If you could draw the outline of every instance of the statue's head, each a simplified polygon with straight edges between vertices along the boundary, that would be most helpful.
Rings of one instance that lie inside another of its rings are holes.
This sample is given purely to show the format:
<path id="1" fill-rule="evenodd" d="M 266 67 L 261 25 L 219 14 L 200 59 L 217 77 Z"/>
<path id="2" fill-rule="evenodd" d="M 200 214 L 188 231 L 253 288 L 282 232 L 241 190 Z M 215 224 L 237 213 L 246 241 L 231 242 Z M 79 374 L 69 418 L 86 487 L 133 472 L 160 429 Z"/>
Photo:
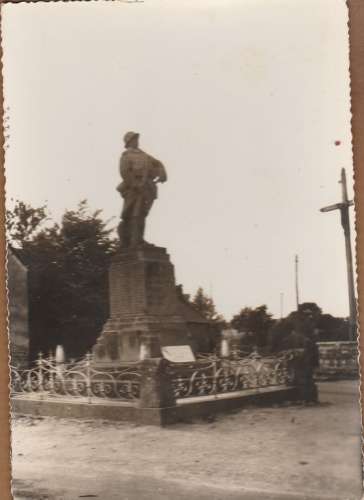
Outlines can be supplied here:
<path id="1" fill-rule="evenodd" d="M 133 148 L 137 148 L 139 143 L 139 134 L 135 132 L 131 131 L 128 131 L 124 136 L 124 143 L 126 148 L 132 147 Z"/>

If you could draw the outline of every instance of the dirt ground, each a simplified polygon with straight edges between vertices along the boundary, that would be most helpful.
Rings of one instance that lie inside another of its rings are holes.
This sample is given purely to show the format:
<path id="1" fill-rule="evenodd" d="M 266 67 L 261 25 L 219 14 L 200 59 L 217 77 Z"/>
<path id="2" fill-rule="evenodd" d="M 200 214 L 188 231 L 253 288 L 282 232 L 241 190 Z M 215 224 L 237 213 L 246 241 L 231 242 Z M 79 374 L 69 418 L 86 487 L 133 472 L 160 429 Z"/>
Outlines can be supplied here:
<path id="1" fill-rule="evenodd" d="M 360 456 L 360 427 L 357 383 L 353 381 L 320 383 L 321 406 L 315 407 L 248 408 L 228 415 L 218 416 L 212 422 L 202 421 L 163 428 L 137 426 L 133 424 L 50 418 L 15 417 L 13 424 L 13 487 L 15 500 L 29 500 L 94 498 L 109 500 L 230 499 L 311 499 L 360 500 L 362 490 Z"/>

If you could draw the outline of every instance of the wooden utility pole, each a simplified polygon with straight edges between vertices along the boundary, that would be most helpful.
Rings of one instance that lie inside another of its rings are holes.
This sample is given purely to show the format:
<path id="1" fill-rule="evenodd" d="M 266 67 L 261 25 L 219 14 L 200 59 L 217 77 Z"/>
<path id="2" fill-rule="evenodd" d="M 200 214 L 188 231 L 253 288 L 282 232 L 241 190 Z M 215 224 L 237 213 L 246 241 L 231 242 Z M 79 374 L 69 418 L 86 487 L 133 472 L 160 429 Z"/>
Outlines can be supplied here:
<path id="1" fill-rule="evenodd" d="M 299 308 L 299 302 L 300 304 L 299 297 L 299 277 L 298 268 L 299 262 L 298 255 L 295 255 L 295 283 L 296 301 L 296 305 L 297 311 Z"/>
<path id="2" fill-rule="evenodd" d="M 348 197 L 345 168 L 341 169 L 341 178 L 340 182 L 342 186 L 342 202 L 319 209 L 322 212 L 327 212 L 336 210 L 340 210 L 341 218 L 341 223 L 344 231 L 346 252 L 347 272 L 348 291 L 349 301 L 349 309 L 350 313 L 349 320 L 349 340 L 356 340 L 356 304 L 354 280 L 354 275 L 352 254 L 351 241 L 350 226 L 349 207 L 354 204 L 353 200 L 349 200 Z"/>

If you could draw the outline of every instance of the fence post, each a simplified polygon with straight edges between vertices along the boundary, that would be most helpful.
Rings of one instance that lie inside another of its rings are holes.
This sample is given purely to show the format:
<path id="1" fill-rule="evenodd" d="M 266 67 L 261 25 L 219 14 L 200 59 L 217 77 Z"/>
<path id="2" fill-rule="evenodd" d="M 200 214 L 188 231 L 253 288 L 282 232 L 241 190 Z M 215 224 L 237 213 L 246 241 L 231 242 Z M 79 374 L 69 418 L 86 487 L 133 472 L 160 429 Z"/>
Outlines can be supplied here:
<path id="1" fill-rule="evenodd" d="M 44 398 L 43 391 L 43 361 L 42 352 L 39 352 L 37 361 L 38 369 L 38 387 L 40 394 L 40 399 L 42 399 Z"/>
<path id="2" fill-rule="evenodd" d="M 216 399 L 217 397 L 217 362 L 216 360 L 213 360 L 213 393 L 215 397 Z"/>
<path id="3" fill-rule="evenodd" d="M 223 337 L 221 341 L 221 343 L 220 356 L 223 358 L 228 358 L 230 354 L 230 348 L 229 344 L 228 339 Z"/>
<path id="4" fill-rule="evenodd" d="M 162 358 L 146 358 L 140 363 L 141 373 L 141 380 L 140 391 L 139 408 L 144 411 L 141 414 L 141 422 L 147 424 L 153 421 L 163 424 L 173 419 L 170 409 L 176 406 L 176 401 L 170 377 L 167 371 L 167 361 Z"/>
<path id="5" fill-rule="evenodd" d="M 92 402 L 91 381 L 91 354 L 88 352 L 86 355 L 86 382 L 87 400 L 88 404 L 91 404 Z"/>
<path id="6" fill-rule="evenodd" d="M 55 371 L 55 359 L 54 359 L 51 351 L 50 350 L 48 361 L 49 359 L 49 380 L 50 394 L 54 394 L 54 386 L 55 388 L 54 380 L 56 372 Z"/>

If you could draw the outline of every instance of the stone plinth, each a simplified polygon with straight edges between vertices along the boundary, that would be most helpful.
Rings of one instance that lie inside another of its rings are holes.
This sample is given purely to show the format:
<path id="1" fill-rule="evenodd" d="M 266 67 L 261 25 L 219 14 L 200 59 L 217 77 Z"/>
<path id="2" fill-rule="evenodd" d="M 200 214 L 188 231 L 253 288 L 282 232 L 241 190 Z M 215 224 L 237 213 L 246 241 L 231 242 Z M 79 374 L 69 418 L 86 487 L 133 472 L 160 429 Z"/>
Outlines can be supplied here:
<path id="1" fill-rule="evenodd" d="M 141 343 L 143 342 L 148 357 L 160 357 L 160 346 L 167 345 L 179 345 L 188 344 L 187 329 L 186 323 L 179 312 L 174 272 L 174 268 L 165 249 L 151 245 L 140 248 L 124 250 L 115 256 L 110 267 L 109 276 L 110 304 L 110 317 L 104 326 L 103 330 L 93 350 L 95 363 L 104 365 L 109 364 L 114 365 L 122 362 L 139 360 Z"/>

